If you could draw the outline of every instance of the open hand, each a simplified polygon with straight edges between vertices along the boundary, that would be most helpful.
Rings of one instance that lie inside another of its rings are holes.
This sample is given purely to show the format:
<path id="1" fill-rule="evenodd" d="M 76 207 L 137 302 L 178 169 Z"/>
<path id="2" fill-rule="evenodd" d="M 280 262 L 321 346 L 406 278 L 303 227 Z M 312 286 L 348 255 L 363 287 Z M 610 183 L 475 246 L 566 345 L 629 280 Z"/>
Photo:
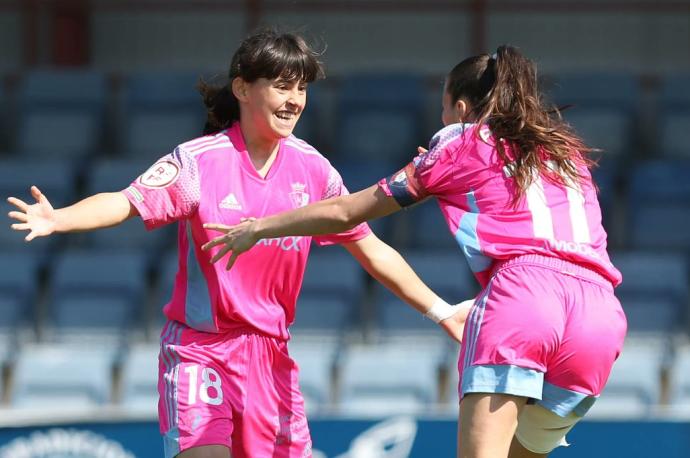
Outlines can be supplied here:
<path id="1" fill-rule="evenodd" d="M 230 226 L 221 224 L 209 223 L 202 225 L 206 229 L 217 231 L 223 234 L 214 238 L 202 246 L 202 250 L 207 251 L 216 246 L 223 244 L 224 246 L 211 258 L 210 262 L 214 263 L 221 259 L 230 251 L 231 255 L 226 265 L 226 271 L 231 268 L 239 255 L 253 247 L 257 243 L 258 239 L 254 233 L 253 228 L 253 224 L 256 218 L 247 218 L 242 220 L 239 224 Z"/>
<path id="2" fill-rule="evenodd" d="M 30 231 L 24 239 L 28 242 L 39 236 L 46 236 L 55 232 L 57 225 L 57 220 L 55 211 L 49 201 L 36 186 L 31 186 L 31 193 L 37 203 L 30 205 L 19 199 L 14 197 L 10 197 L 6 200 L 20 211 L 11 211 L 7 216 L 20 222 L 11 225 L 12 229 L 20 231 Z"/>

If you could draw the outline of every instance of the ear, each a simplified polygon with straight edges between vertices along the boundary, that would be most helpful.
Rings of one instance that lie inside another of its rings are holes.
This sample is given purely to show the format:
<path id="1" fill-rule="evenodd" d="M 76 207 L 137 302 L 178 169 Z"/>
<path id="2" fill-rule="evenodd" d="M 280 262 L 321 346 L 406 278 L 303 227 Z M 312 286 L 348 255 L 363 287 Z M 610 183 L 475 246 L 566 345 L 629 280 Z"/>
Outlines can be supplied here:
<path id="1" fill-rule="evenodd" d="M 466 118 L 469 113 L 469 107 L 467 103 L 463 100 L 462 99 L 458 99 L 455 103 L 455 110 L 457 114 L 459 121 L 462 122 Z"/>
<path id="2" fill-rule="evenodd" d="M 239 101 L 246 102 L 248 96 L 247 93 L 247 83 L 243 79 L 239 77 L 235 77 L 231 84 L 231 89 L 233 94 Z"/>

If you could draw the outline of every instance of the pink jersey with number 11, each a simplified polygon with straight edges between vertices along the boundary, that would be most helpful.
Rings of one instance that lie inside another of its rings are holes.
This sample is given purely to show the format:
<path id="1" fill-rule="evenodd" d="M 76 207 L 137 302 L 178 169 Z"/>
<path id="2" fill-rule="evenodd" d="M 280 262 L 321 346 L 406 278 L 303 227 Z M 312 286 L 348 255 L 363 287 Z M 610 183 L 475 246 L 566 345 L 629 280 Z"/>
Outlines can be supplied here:
<path id="1" fill-rule="evenodd" d="M 519 255 L 532 253 L 565 259 L 595 270 L 611 281 L 614 286 L 621 282 L 621 275 L 611 263 L 606 250 L 606 234 L 601 223 L 601 212 L 589 171 L 584 166 L 579 170 L 584 179 L 582 183 L 563 186 L 540 176 L 535 178 L 522 199 L 513 206 L 513 198 L 517 189 L 511 173 L 512 164 L 502 162 L 495 146 L 495 141 L 488 127 L 474 124 L 453 124 L 444 128 L 433 137 L 428 152 L 418 156 L 400 172 L 380 181 L 379 185 L 386 194 L 395 198 L 401 206 L 408 206 L 429 196 L 436 197 L 450 230 L 464 253 L 472 271 L 483 286 L 487 283 L 495 260 L 505 260 Z M 512 157 L 510 149 L 506 144 L 507 156 Z"/>
<path id="2" fill-rule="evenodd" d="M 240 256 L 230 271 L 225 270 L 226 258 L 214 264 L 208 262 L 220 247 L 208 252 L 201 250 L 201 246 L 219 234 L 202 228 L 204 223 L 238 224 L 243 217 L 261 217 L 297 208 L 319 200 L 347 193 L 340 176 L 325 158 L 309 145 L 293 136 L 281 140 L 275 160 L 265 178 L 258 174 L 248 154 L 239 124 L 235 123 L 231 128 L 217 134 L 199 138 L 180 145 L 171 154 L 160 159 L 124 191 L 129 200 L 138 210 L 147 228 L 151 229 L 179 220 L 179 263 L 172 298 L 163 310 L 168 318 L 205 332 L 221 332 L 245 328 L 281 339 L 289 339 L 288 327 L 295 318 L 295 304 L 300 289 L 312 237 L 292 236 L 260 240 L 252 249 Z M 362 239 L 371 232 L 364 224 L 344 233 L 313 238 L 319 244 L 347 243 Z"/>

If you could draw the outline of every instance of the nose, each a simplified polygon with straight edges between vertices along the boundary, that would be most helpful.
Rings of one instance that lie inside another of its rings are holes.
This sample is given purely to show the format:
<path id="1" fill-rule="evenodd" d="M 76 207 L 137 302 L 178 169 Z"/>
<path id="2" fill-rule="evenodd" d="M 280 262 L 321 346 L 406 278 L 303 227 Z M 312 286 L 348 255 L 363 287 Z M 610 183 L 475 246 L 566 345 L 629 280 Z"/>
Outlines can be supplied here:
<path id="1" fill-rule="evenodd" d="M 294 88 L 289 92 L 289 96 L 286 102 L 287 106 L 291 109 L 295 109 L 301 111 L 304 107 L 306 103 L 306 95 L 304 91 L 300 91 L 298 88 Z"/>

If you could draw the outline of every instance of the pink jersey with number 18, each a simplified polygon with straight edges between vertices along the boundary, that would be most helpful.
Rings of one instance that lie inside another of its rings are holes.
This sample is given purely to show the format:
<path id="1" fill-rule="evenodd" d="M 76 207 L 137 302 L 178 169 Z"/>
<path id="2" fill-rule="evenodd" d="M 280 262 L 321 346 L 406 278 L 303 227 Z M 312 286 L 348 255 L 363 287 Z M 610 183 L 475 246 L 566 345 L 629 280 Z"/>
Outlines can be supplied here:
<path id="1" fill-rule="evenodd" d="M 347 193 L 339 174 L 322 155 L 305 142 L 293 136 L 281 140 L 276 158 L 265 178 L 258 174 L 248 154 L 239 124 L 235 123 L 232 127 L 217 134 L 201 137 L 180 145 L 169 155 L 162 158 L 123 191 L 139 212 L 147 228 L 151 229 L 179 220 L 179 254 L 178 269 L 171 301 L 165 307 L 164 312 L 167 317 L 201 331 L 222 332 L 234 329 L 247 328 L 281 339 L 289 339 L 288 326 L 294 321 L 296 300 L 300 289 L 312 237 L 293 236 L 261 240 L 250 250 L 239 257 L 231 270 L 226 272 L 224 259 L 214 264 L 209 261 L 218 248 L 205 253 L 200 246 L 220 234 L 203 228 L 204 223 L 238 224 L 241 218 L 266 216 L 300 207 L 319 200 Z M 320 245 L 358 241 L 370 233 L 368 226 L 364 224 L 344 233 L 313 238 Z"/>
<path id="2" fill-rule="evenodd" d="M 432 139 L 427 153 L 418 156 L 402 170 L 380 181 L 379 185 L 386 194 L 395 198 L 401 206 L 408 206 L 429 196 L 436 197 L 449 228 L 464 253 L 472 271 L 483 286 L 487 283 L 495 261 L 509 259 L 522 254 L 539 254 L 568 260 L 595 270 L 612 282 L 614 286 L 621 282 L 621 274 L 610 262 L 606 249 L 606 233 L 602 226 L 600 209 L 589 171 L 583 166 L 578 170 L 585 179 L 565 187 L 543 176 L 536 176 L 523 197 L 512 205 L 517 188 L 512 175 L 513 163 L 506 163 L 501 159 L 495 146 L 495 141 L 488 127 L 474 124 L 452 124 L 439 131 Z M 506 144 L 506 153 L 509 158 L 513 157 L 510 146 Z"/>

